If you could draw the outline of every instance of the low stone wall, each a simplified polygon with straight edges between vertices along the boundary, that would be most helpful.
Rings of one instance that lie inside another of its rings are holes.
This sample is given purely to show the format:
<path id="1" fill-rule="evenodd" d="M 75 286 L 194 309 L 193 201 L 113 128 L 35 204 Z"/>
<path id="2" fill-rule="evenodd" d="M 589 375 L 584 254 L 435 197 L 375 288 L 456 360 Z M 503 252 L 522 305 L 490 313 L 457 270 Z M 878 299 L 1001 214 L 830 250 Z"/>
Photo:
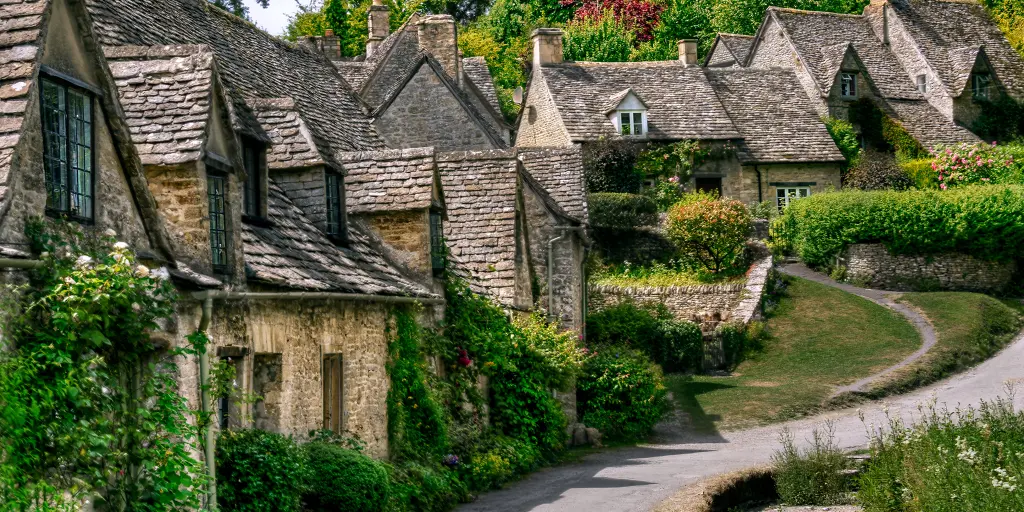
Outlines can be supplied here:
<path id="1" fill-rule="evenodd" d="M 965 254 L 951 253 L 923 256 L 891 255 L 883 244 L 853 244 L 848 247 L 840 263 L 846 266 L 846 280 L 874 288 L 899 291 L 932 290 L 960 290 L 986 292 L 999 291 L 1009 286 L 1016 269 L 1015 262 L 992 262 L 978 259 Z"/>

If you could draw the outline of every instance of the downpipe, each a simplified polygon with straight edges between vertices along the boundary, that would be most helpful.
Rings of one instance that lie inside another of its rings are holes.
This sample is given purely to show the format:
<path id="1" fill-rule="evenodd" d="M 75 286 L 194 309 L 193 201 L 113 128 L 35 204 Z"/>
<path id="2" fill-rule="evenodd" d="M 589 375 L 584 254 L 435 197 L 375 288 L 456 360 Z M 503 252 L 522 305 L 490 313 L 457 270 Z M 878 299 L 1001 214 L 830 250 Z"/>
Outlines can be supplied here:
<path id="1" fill-rule="evenodd" d="M 198 329 L 207 337 L 207 342 L 199 356 L 201 412 L 207 423 L 205 427 L 205 458 L 209 480 L 208 488 L 207 509 L 213 511 L 217 510 L 216 464 L 215 459 L 215 435 L 211 411 L 210 380 L 210 361 L 209 350 L 210 340 L 208 331 L 212 316 L 213 304 L 213 296 L 207 296 L 202 303 L 202 313 Z"/>

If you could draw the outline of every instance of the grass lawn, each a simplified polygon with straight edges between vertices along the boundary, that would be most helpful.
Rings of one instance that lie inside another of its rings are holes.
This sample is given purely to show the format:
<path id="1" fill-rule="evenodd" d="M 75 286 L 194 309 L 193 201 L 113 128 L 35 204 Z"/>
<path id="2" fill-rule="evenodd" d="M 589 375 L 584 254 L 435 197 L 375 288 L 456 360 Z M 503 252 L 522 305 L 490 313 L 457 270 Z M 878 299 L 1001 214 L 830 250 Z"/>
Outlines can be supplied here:
<path id="1" fill-rule="evenodd" d="M 836 386 L 847 384 L 882 370 L 906 357 L 920 346 L 920 338 L 911 324 L 898 314 L 864 299 L 842 291 L 797 278 L 787 278 L 789 285 L 779 305 L 766 323 L 769 336 L 761 350 L 751 355 L 729 377 L 670 375 L 666 380 L 680 407 L 690 415 L 696 429 L 707 432 L 745 428 L 791 418 L 813 410 L 832 394 Z"/>
<path id="2" fill-rule="evenodd" d="M 922 358 L 905 369 L 895 372 L 887 381 L 871 391 L 868 396 L 876 397 L 908 390 L 937 380 L 985 360 L 1012 340 L 1021 327 L 1021 308 L 1007 301 L 1001 301 L 982 294 L 962 292 L 904 293 L 898 300 L 918 309 L 930 320 L 936 331 L 938 338 L 937 345 Z"/>

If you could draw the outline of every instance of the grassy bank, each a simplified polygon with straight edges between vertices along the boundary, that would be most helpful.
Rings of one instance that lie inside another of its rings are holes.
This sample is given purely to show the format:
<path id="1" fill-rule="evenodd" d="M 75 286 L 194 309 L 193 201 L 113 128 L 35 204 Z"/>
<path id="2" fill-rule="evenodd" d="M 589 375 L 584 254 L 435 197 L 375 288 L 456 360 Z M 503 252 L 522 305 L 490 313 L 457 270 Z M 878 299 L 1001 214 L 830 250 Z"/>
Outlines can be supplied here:
<path id="1" fill-rule="evenodd" d="M 816 409 L 836 388 L 877 372 L 903 359 L 920 346 L 920 339 L 913 326 L 900 315 L 869 301 L 839 290 L 797 278 L 787 278 L 789 285 L 777 308 L 766 322 L 768 335 L 762 350 L 752 354 L 727 377 L 671 375 L 666 381 L 681 408 L 690 415 L 695 428 L 704 432 L 745 428 L 796 417 Z"/>

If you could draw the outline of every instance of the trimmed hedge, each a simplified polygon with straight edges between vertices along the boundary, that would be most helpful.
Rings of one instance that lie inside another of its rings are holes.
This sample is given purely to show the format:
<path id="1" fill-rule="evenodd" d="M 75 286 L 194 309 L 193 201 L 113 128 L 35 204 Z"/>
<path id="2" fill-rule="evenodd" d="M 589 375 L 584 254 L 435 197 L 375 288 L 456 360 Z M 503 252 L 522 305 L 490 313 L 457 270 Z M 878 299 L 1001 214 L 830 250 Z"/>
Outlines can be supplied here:
<path id="1" fill-rule="evenodd" d="M 368 512 L 383 512 L 388 501 L 390 481 L 385 465 L 359 452 L 328 443 L 313 442 L 303 446 L 307 459 L 307 481 L 304 499 L 309 509 L 315 511 L 356 510 Z"/>
<path id="2" fill-rule="evenodd" d="M 286 512 L 299 510 L 305 479 L 305 462 L 303 452 L 290 437 L 257 429 L 231 430 L 222 432 L 216 444 L 217 482 L 219 509 L 227 512 L 238 511 L 253 512 L 271 510 Z"/>
<path id="3" fill-rule="evenodd" d="M 906 190 L 914 186 L 914 181 L 897 162 L 891 154 L 865 149 L 846 175 L 845 185 L 851 188 L 862 190 Z"/>
<path id="4" fill-rule="evenodd" d="M 609 346 L 600 348 L 584 364 L 584 371 L 577 381 L 577 402 L 580 419 L 585 425 L 596 428 L 609 440 L 639 440 L 649 435 L 666 410 L 665 393 L 662 370 L 642 353 L 626 347 Z"/>
<path id="5" fill-rule="evenodd" d="M 643 226 L 655 226 L 658 222 L 658 208 L 656 202 L 648 197 L 635 194 L 602 192 L 590 194 L 588 200 L 590 222 L 593 226 L 620 229 L 631 229 Z"/>
<path id="6" fill-rule="evenodd" d="M 638 304 L 630 299 L 615 305 L 589 314 L 586 320 L 586 328 L 588 335 L 588 343 L 596 347 L 625 346 L 642 351 L 668 371 L 695 371 L 701 368 L 703 357 L 702 334 L 699 327 L 694 322 L 675 320 L 663 304 Z"/>
<path id="7" fill-rule="evenodd" d="M 916 190 L 901 192 L 888 191 L 874 192 L 850 191 L 822 194 L 795 201 L 773 225 L 774 243 L 782 249 L 793 251 L 811 266 L 827 266 L 849 243 L 883 243 L 894 254 L 931 254 L 947 252 L 958 252 L 989 260 L 1005 260 L 1019 258 L 1024 240 L 1024 185 L 990 186 L 965 187 L 947 191 Z"/>

